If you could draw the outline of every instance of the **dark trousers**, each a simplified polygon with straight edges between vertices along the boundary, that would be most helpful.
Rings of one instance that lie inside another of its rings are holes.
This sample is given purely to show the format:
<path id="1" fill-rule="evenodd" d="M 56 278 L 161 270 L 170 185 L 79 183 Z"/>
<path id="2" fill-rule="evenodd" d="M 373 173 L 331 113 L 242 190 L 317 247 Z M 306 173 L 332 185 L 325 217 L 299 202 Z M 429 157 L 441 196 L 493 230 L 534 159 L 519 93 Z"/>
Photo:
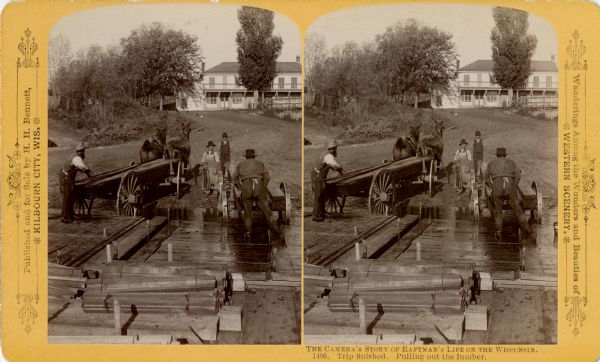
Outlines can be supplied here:
<path id="1" fill-rule="evenodd" d="M 60 189 L 62 196 L 62 211 L 61 213 L 63 220 L 73 220 L 74 218 L 73 204 L 74 200 L 74 182 L 69 179 L 68 175 L 65 175 L 61 170 L 58 174 Z"/>
<path id="2" fill-rule="evenodd" d="M 266 188 L 259 179 L 248 179 L 243 181 L 242 186 L 242 201 L 244 209 L 244 223 L 246 232 L 250 233 L 252 230 L 252 208 L 254 201 L 256 204 L 263 213 L 271 230 L 279 233 L 279 226 L 268 203 Z"/>
<path id="3" fill-rule="evenodd" d="M 502 209 L 503 201 L 508 199 L 510 205 L 513 210 L 522 230 L 529 232 L 530 229 L 525 216 L 518 200 L 517 193 L 517 189 L 513 178 L 507 177 L 499 177 L 493 180 L 492 191 L 494 206 L 494 219 L 497 232 L 502 232 L 503 219 L 502 214 Z"/>
<path id="4" fill-rule="evenodd" d="M 323 219 L 325 216 L 325 181 L 321 178 L 320 173 L 313 169 L 311 173 L 311 178 L 312 188 L 314 196 L 313 209 L 313 219 Z"/>

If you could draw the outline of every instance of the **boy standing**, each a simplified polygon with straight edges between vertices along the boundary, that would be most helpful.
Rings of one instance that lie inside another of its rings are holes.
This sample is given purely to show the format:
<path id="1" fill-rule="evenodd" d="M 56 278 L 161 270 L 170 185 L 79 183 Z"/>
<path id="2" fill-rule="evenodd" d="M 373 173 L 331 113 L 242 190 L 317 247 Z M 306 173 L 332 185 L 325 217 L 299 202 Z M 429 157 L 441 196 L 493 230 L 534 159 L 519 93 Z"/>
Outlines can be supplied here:
<path id="1" fill-rule="evenodd" d="M 473 144 L 473 164 L 476 178 L 479 179 L 481 176 L 483 161 L 483 150 L 484 146 L 481 137 L 481 133 L 478 129 L 475 133 L 475 138 Z"/>

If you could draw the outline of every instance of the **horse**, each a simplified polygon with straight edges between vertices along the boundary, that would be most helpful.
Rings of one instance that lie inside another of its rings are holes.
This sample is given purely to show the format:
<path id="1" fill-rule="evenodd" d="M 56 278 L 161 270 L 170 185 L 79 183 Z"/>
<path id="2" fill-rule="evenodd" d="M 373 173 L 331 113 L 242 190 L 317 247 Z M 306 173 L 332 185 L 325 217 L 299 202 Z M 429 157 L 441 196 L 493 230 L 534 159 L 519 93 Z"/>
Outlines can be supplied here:
<path id="1" fill-rule="evenodd" d="M 424 137 L 419 141 L 418 154 L 421 157 L 432 157 L 437 166 L 441 164 L 444 147 L 443 138 L 443 133 L 444 127 L 443 120 L 441 121 L 434 120 L 435 126 L 434 125 L 435 130 L 434 135 L 429 135 Z"/>
<path id="2" fill-rule="evenodd" d="M 191 130 L 191 123 L 189 122 L 180 121 L 179 126 L 178 124 L 179 135 L 177 138 L 169 140 L 166 147 L 166 152 L 167 158 L 171 158 L 180 159 L 187 168 L 191 152 L 190 134 Z"/>
<path id="3" fill-rule="evenodd" d="M 165 152 L 166 140 L 167 129 L 165 126 L 161 126 L 156 129 L 156 133 L 151 140 L 147 139 L 144 142 L 139 152 L 139 157 L 140 163 L 143 163 L 151 161 L 162 158 Z"/>
<path id="4" fill-rule="evenodd" d="M 419 135 L 420 125 L 415 126 L 411 126 L 409 134 L 406 138 L 399 137 L 396 142 L 393 149 L 393 161 L 399 160 L 413 156 L 417 155 L 417 151 L 419 142 Z"/>

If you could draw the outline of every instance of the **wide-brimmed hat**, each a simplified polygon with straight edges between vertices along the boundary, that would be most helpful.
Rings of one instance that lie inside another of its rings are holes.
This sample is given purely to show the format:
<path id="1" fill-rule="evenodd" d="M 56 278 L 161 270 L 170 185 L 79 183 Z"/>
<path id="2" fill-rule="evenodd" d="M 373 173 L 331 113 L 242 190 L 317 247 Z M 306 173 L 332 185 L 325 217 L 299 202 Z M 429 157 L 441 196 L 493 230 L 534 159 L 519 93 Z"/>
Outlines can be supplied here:
<path id="1" fill-rule="evenodd" d="M 505 156 L 507 155 L 506 150 L 506 149 L 501 147 L 496 149 L 496 153 L 494 153 L 498 156 Z"/>
<path id="2" fill-rule="evenodd" d="M 209 141 L 207 145 L 207 147 L 214 146 L 215 146 L 214 142 L 213 141 Z"/>
<path id="3" fill-rule="evenodd" d="M 461 139 L 461 142 L 460 140 L 459 145 L 461 145 L 466 144 L 464 145 L 468 144 L 466 140 L 465 139 Z"/>
<path id="4" fill-rule="evenodd" d="M 228 135 L 225 131 L 222 135 L 222 138 L 228 138 Z"/>
<path id="5" fill-rule="evenodd" d="M 481 133 L 478 129 L 475 133 L 475 136 L 481 136 Z"/>
<path id="6" fill-rule="evenodd" d="M 75 151 L 82 151 L 86 149 L 84 142 L 79 142 L 76 146 Z"/>
<path id="7" fill-rule="evenodd" d="M 253 149 L 246 149 L 245 152 L 245 157 L 247 158 L 251 158 L 256 157 L 255 150 Z"/>
<path id="8" fill-rule="evenodd" d="M 333 149 L 338 147 L 338 144 L 336 140 L 331 140 L 327 145 L 327 149 Z"/>

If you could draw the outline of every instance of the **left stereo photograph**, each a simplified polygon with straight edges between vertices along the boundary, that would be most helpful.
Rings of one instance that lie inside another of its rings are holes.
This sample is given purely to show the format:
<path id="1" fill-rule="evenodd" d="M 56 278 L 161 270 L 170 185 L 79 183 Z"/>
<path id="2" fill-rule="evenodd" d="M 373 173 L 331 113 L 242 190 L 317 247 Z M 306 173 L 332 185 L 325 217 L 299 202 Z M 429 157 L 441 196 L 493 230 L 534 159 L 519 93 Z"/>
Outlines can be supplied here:
<path id="1" fill-rule="evenodd" d="M 301 40 L 299 31 L 290 20 L 271 11 L 252 7 L 174 4 L 170 5 L 128 5 L 96 8 L 68 15 L 55 24 L 48 41 L 48 343 L 67 344 L 300 344 L 301 319 L 301 217 L 302 89 Z"/>

